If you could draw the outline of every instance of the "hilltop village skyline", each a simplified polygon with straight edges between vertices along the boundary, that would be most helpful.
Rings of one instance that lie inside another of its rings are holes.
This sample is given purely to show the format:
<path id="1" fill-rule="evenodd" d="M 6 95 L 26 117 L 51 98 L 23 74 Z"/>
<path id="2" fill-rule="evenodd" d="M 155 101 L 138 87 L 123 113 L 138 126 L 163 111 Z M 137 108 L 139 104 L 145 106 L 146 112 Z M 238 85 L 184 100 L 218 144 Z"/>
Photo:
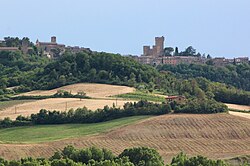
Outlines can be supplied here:
<path id="1" fill-rule="evenodd" d="M 141 55 L 122 55 L 124 56 L 128 56 L 143 64 L 156 65 L 164 64 L 175 65 L 182 63 L 186 63 L 188 64 L 192 63 L 203 64 L 210 60 L 215 66 L 219 66 L 228 64 L 232 64 L 249 63 L 249 57 L 244 56 L 240 57 L 229 58 L 223 57 L 212 57 L 208 54 L 197 53 L 195 49 L 191 45 L 183 51 L 179 53 L 178 47 L 165 47 L 165 36 L 160 37 L 155 37 L 155 45 L 151 46 L 147 45 L 143 46 L 143 51 Z M 46 56 L 51 59 L 60 57 L 65 51 L 70 51 L 74 53 L 83 51 L 92 52 L 91 48 L 88 48 L 76 46 L 66 46 L 65 44 L 61 44 L 57 43 L 57 36 L 52 36 L 50 41 L 42 42 L 37 39 L 34 45 L 42 52 L 42 54 Z M 30 38 L 24 37 L 22 40 L 21 47 L 8 46 L 6 41 L 12 37 L 6 37 L 5 40 L 0 40 L 0 51 L 16 51 L 20 50 L 24 53 L 28 53 L 29 50 L 33 50 L 31 46 L 30 48 L 30 44 L 34 44 L 28 39 Z"/>

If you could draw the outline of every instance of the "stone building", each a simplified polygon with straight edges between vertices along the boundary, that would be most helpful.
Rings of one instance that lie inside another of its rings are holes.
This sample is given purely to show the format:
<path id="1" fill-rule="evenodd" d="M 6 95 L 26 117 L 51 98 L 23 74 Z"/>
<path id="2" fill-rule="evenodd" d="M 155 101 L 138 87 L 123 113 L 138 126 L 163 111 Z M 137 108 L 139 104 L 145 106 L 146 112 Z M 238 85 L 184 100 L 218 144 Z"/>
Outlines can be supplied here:
<path id="1" fill-rule="evenodd" d="M 186 97 L 184 96 L 168 96 L 165 98 L 168 103 L 174 102 L 174 101 L 178 103 L 182 103 L 186 102 Z"/>
<path id="2" fill-rule="evenodd" d="M 249 63 L 249 58 L 247 57 L 240 57 L 238 58 L 234 58 L 234 63 L 236 64 Z"/>
<path id="3" fill-rule="evenodd" d="M 240 57 L 232 59 L 227 59 L 224 57 L 217 57 L 212 59 L 213 65 L 220 67 L 218 66 L 224 66 L 230 64 L 236 64 L 236 65 L 244 63 L 249 63 L 249 58 L 247 57 Z"/>
<path id="4" fill-rule="evenodd" d="M 198 63 L 202 64 L 206 62 L 207 60 L 206 58 L 195 56 L 165 56 L 164 53 L 164 42 L 165 38 L 163 36 L 161 37 L 155 37 L 155 44 L 152 48 L 149 46 L 143 46 L 143 53 L 141 56 L 134 58 L 134 59 L 143 64 L 158 65 L 163 64 L 176 65 L 182 63 Z"/>
<path id="5" fill-rule="evenodd" d="M 56 37 L 54 36 L 51 37 L 51 42 L 41 42 L 38 40 L 36 41 L 36 45 L 38 49 L 40 49 L 43 53 L 44 54 L 48 56 L 50 58 L 55 58 L 59 56 L 63 53 L 64 53 L 66 49 L 64 44 L 58 44 L 56 40 Z"/>
<path id="6" fill-rule="evenodd" d="M 90 53 L 93 51 L 89 48 L 86 48 L 77 46 L 71 47 L 73 46 L 68 46 L 67 45 L 66 50 L 72 53 L 86 52 Z"/>
<path id="7" fill-rule="evenodd" d="M 155 44 L 152 48 L 149 46 L 143 46 L 143 56 L 149 56 L 156 57 L 163 56 L 164 54 L 164 40 L 165 40 L 163 36 L 161 37 L 155 37 Z"/>

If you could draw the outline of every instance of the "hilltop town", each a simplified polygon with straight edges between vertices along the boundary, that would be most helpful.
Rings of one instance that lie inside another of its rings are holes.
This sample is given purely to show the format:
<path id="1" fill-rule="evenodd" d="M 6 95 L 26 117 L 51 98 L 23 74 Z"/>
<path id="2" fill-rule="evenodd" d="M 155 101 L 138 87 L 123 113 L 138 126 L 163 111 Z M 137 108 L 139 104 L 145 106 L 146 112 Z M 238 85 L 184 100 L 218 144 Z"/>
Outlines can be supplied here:
<path id="1" fill-rule="evenodd" d="M 193 63 L 197 64 L 201 64 L 210 63 L 216 66 L 218 66 L 230 64 L 234 64 L 249 63 L 249 58 L 247 57 L 241 57 L 230 59 L 228 59 L 224 57 L 219 57 L 213 58 L 208 55 L 209 56 L 201 55 L 200 53 L 196 53 L 196 51 L 192 46 L 188 47 L 185 51 L 181 52 L 178 51 L 178 47 L 174 48 L 170 47 L 164 47 L 164 42 L 165 38 L 163 36 L 161 37 L 155 37 L 155 44 L 152 48 L 149 46 L 143 46 L 143 54 L 140 56 L 133 56 L 131 57 L 143 64 L 148 64 L 156 66 L 162 64 L 175 65 L 183 63 L 189 64 Z"/>
<path id="2" fill-rule="evenodd" d="M 164 45 L 165 37 L 155 37 L 155 44 L 152 48 L 149 46 L 143 46 L 143 54 L 140 56 L 129 56 L 141 63 L 156 66 L 166 64 L 171 65 L 175 65 L 183 63 L 188 64 L 194 63 L 197 64 L 212 64 L 215 66 L 221 66 L 229 64 L 236 64 L 249 63 L 249 57 L 239 57 L 230 59 L 223 57 L 217 57 L 213 58 L 209 55 L 207 56 L 199 54 L 201 53 L 196 53 L 196 51 L 192 46 L 188 47 L 185 51 L 181 52 L 178 51 L 178 47 L 174 48 L 170 47 L 165 47 Z M 35 46 L 37 50 L 41 54 L 46 56 L 49 58 L 54 59 L 59 57 L 67 51 L 72 53 L 76 53 L 84 51 L 87 52 L 91 52 L 91 49 L 77 46 L 66 46 L 65 44 L 61 44 L 57 43 L 57 38 L 53 35 L 50 42 L 42 42 L 37 39 L 35 45 L 31 42 L 30 42 L 28 38 L 23 38 L 16 46 L 8 45 L 8 40 L 18 40 L 18 38 L 11 38 L 9 37 L 4 40 L 0 40 L 0 51 L 21 51 L 24 53 L 35 51 L 33 46 Z"/>
<path id="3" fill-rule="evenodd" d="M 0 40 L 0 51 L 21 51 L 26 54 L 30 52 L 34 51 L 34 49 L 38 49 L 35 51 L 37 51 L 41 54 L 46 56 L 49 58 L 54 59 L 59 57 L 64 53 L 67 51 L 74 53 L 82 52 L 83 51 L 90 52 L 92 51 L 88 48 L 81 47 L 77 46 L 66 46 L 65 44 L 61 44 L 57 43 L 57 38 L 54 36 L 52 36 L 50 42 L 40 42 L 37 38 L 35 45 L 31 42 L 30 42 L 28 38 L 24 38 L 21 40 L 17 38 L 14 38 L 6 37 L 5 40 Z M 10 43 L 12 44 L 8 44 L 8 42 Z M 13 43 L 15 43 L 14 45 L 13 47 Z M 36 47 L 31 47 L 34 46 Z"/>

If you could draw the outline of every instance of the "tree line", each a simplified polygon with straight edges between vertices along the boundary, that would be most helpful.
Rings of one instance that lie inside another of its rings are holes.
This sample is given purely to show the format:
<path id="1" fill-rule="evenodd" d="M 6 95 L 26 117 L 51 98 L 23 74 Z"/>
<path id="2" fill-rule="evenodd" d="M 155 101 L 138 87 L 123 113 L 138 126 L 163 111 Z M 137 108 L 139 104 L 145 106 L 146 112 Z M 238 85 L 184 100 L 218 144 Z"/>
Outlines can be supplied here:
<path id="1" fill-rule="evenodd" d="M 97 123 L 125 117 L 144 115 L 161 115 L 171 113 L 198 113 L 203 114 L 228 112 L 228 108 L 224 104 L 220 104 L 213 100 L 202 100 L 194 99 L 196 100 L 191 100 L 184 104 L 179 104 L 175 101 L 170 103 L 154 103 L 146 101 L 142 101 L 131 103 L 133 102 L 129 102 L 124 104 L 123 108 L 110 107 L 106 106 L 102 109 L 98 109 L 95 111 L 88 110 L 86 107 L 76 109 L 76 110 L 71 109 L 68 111 L 61 112 L 59 111 L 51 111 L 43 109 L 38 113 L 27 117 L 21 116 L 21 115 L 16 118 L 16 120 L 12 120 L 9 118 L 5 118 L 2 120 L 0 120 L 0 127 L 5 128 L 19 126 L 36 125 L 59 124 L 81 123 L 85 124 L 90 123 Z"/>
<path id="2" fill-rule="evenodd" d="M 116 156 L 109 150 L 104 148 L 100 149 L 96 147 L 91 147 L 83 149 L 77 149 L 71 145 L 67 145 L 62 151 L 55 152 L 53 156 L 48 159 L 43 158 L 39 158 L 35 159 L 30 157 L 26 158 L 23 158 L 19 160 L 12 160 L 10 161 L 0 158 L 0 166 L 35 166 L 39 165 L 44 166 L 165 166 L 165 165 L 164 161 L 158 152 L 154 149 L 146 147 L 137 147 L 126 149 L 123 152 Z M 173 156 L 171 163 L 166 165 L 167 166 L 198 166 L 196 165 L 203 166 L 228 166 L 228 164 L 221 160 L 212 160 L 207 158 L 200 155 L 193 157 L 188 157 L 185 153 L 181 153 L 174 157 Z"/>
<path id="3" fill-rule="evenodd" d="M 178 78 L 189 79 L 187 78 L 192 78 L 203 77 L 211 81 L 216 82 L 224 83 L 244 90 L 250 91 L 250 64 L 245 63 L 243 64 L 235 65 L 231 64 L 224 66 L 216 67 L 211 65 L 201 64 L 179 64 L 175 66 L 173 65 L 166 65 L 158 66 L 158 70 L 170 71 L 174 73 Z"/>

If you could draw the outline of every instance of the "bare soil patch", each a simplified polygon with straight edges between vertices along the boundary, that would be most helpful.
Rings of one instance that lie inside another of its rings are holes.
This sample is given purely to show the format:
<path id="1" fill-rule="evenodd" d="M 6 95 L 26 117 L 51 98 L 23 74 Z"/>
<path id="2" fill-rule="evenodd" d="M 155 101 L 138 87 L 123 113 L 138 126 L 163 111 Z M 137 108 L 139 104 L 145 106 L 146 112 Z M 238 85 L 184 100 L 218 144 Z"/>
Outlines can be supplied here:
<path id="1" fill-rule="evenodd" d="M 250 120 L 245 118 L 238 117 L 227 114 L 192 115 L 179 114 L 177 115 L 167 115 L 151 118 L 135 124 L 119 128 L 109 132 L 100 135 L 84 137 L 39 144 L 0 144 L 0 156 L 9 159 L 17 159 L 21 157 L 31 156 L 36 157 L 48 157 L 52 155 L 54 151 L 60 150 L 65 146 L 70 144 L 80 148 L 92 146 L 104 147 L 110 149 L 117 154 L 130 147 L 143 146 L 151 147 L 157 149 L 168 163 L 173 156 L 182 151 L 186 152 L 189 155 L 203 155 L 213 159 L 222 158 L 230 158 L 236 156 L 250 154 Z"/>
<path id="2" fill-rule="evenodd" d="M 85 92 L 87 96 L 95 98 L 105 98 L 111 96 L 128 93 L 134 92 L 135 90 L 134 88 L 125 86 L 121 86 L 104 84 L 86 83 L 78 83 L 80 84 L 75 84 L 66 86 L 51 90 L 47 90 L 43 91 L 41 90 L 37 91 L 33 91 L 25 93 L 19 94 L 19 96 L 39 96 L 37 95 L 46 96 L 55 94 L 58 90 L 65 90 L 72 93 L 73 94 L 77 94 L 77 92 L 81 91 Z"/>
<path id="3" fill-rule="evenodd" d="M 51 98 L 53 99 L 49 99 L 39 100 L 31 102 L 20 104 L 10 107 L 6 108 L 2 111 L 0 111 L 0 119 L 2 119 L 5 117 L 9 117 L 12 119 L 14 119 L 19 115 L 27 116 L 32 114 L 33 113 L 37 113 L 42 109 L 64 111 L 68 110 L 72 108 L 75 109 L 84 107 L 84 106 L 91 110 L 95 110 L 99 108 L 102 108 L 107 105 L 111 107 L 115 104 L 115 106 L 117 102 L 117 107 L 121 107 L 127 102 L 131 102 L 127 100 L 117 100 L 105 99 L 101 99 L 97 100 L 93 99 L 84 99 L 80 100 L 75 98 Z"/>

